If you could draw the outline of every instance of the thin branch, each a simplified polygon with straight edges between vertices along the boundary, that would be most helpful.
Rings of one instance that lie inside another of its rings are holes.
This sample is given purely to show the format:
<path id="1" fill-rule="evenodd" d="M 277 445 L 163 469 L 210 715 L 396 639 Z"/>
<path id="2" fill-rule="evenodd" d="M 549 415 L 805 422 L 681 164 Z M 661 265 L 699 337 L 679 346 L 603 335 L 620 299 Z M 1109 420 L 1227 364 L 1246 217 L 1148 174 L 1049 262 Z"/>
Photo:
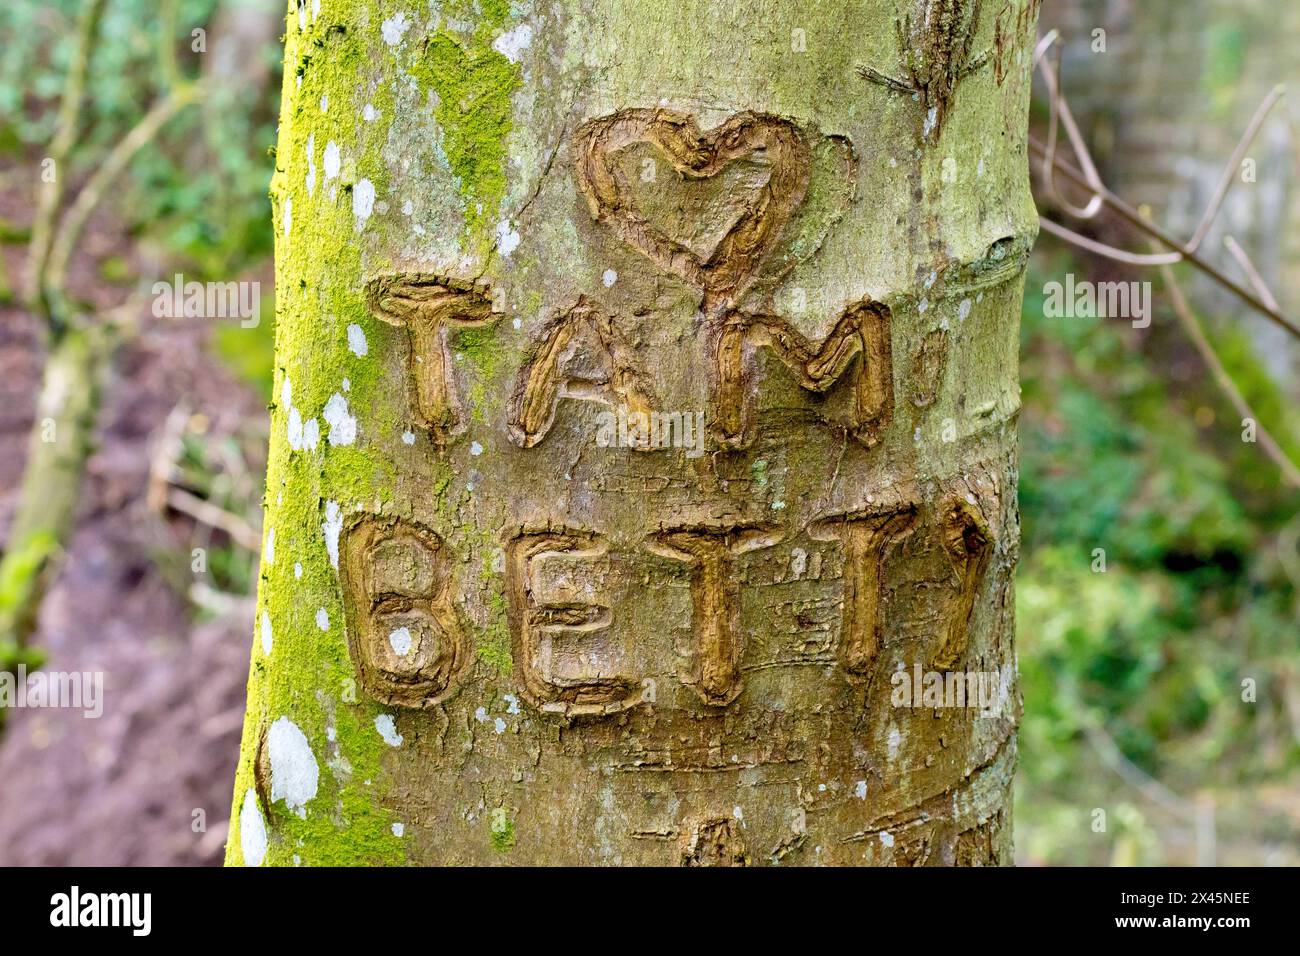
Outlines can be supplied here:
<path id="1" fill-rule="evenodd" d="M 138 152 L 151 141 L 163 126 L 178 112 L 197 98 L 202 84 L 194 83 L 178 87 L 152 107 L 122 139 L 117 142 L 79 193 L 64 217 L 52 244 L 44 279 L 44 293 L 58 321 L 66 321 L 67 317 L 62 300 L 63 285 L 69 260 L 87 220 L 105 196 L 109 188 Z"/>
<path id="2" fill-rule="evenodd" d="M 1040 215 L 1040 226 L 1046 231 L 1091 253 L 1134 266 L 1149 266 L 1170 264 L 1182 261 L 1182 256 L 1177 253 L 1161 253 L 1145 254 L 1133 253 L 1089 238 Z"/>
<path id="3" fill-rule="evenodd" d="M 1046 149 L 1043 159 L 1042 174 L 1047 187 L 1058 204 L 1076 218 L 1087 219 L 1094 217 L 1100 210 L 1104 202 L 1099 192 L 1105 188 L 1058 82 L 1059 63 L 1054 65 L 1046 58 L 1038 63 L 1049 91 L 1049 128 Z M 1079 162 L 1092 195 L 1087 204 L 1082 207 L 1076 206 L 1066 200 L 1057 190 L 1054 172 L 1056 148 L 1058 119 L 1064 127 L 1072 148 Z"/>
<path id="4" fill-rule="evenodd" d="M 1044 218 L 1041 223 L 1047 231 L 1097 254 L 1133 265 L 1167 265 L 1186 259 L 1255 309 L 1299 338 L 1300 327 L 1282 313 L 1275 299 L 1246 288 L 1197 254 L 1197 248 L 1216 217 L 1246 150 L 1273 106 L 1284 92 L 1284 86 L 1275 86 L 1261 103 L 1240 140 L 1191 241 L 1184 243 L 1158 227 L 1108 189 L 1102 181 L 1076 125 L 1047 53 L 1058 37 L 1054 29 L 1039 42 L 1034 53 L 1034 65 L 1039 68 L 1048 87 L 1050 111 L 1048 140 L 1045 144 L 1030 136 L 1029 143 L 1041 160 L 1045 186 L 1063 209 L 1079 218 L 1092 218 L 1102 206 L 1109 208 L 1135 227 L 1172 251 L 1169 255 L 1155 254 L 1156 258 L 1128 252 L 1109 245 L 1098 243 Z M 1056 189 L 1055 177 L 1058 173 L 1092 194 L 1087 206 L 1077 207 L 1065 200 Z M 1082 169 L 1076 169 L 1057 155 L 1056 146 L 1058 114 Z"/>
<path id="5" fill-rule="evenodd" d="M 254 553 L 259 553 L 261 548 L 261 532 L 241 517 L 225 510 L 209 501 L 178 487 L 170 487 L 167 492 L 166 504 L 173 509 L 188 515 L 201 523 L 224 532 L 237 544 Z"/>
<path id="6" fill-rule="evenodd" d="M 1166 265 L 1161 267 L 1162 277 L 1169 292 L 1172 306 L 1193 344 L 1220 387 L 1241 417 L 1255 422 L 1259 443 L 1265 452 L 1278 466 L 1288 484 L 1300 489 L 1300 470 L 1265 428 L 1244 397 L 1219 359 L 1187 301 L 1170 267 Z"/>
<path id="7" fill-rule="evenodd" d="M 1285 85 L 1279 84 L 1273 88 L 1260 104 L 1234 150 L 1217 185 L 1211 201 L 1187 246 L 1188 250 L 1194 252 L 1200 245 L 1209 231 L 1230 188 L 1235 180 L 1246 152 L 1272 108 L 1285 93 Z"/>
<path id="8" fill-rule="evenodd" d="M 1232 236 L 1225 236 L 1223 243 L 1245 274 L 1260 298 L 1273 308 L 1279 308 L 1278 303 L 1245 251 Z"/>
<path id="9" fill-rule="evenodd" d="M 33 222 L 29 249 L 26 299 L 32 311 L 40 313 L 49 323 L 51 314 L 44 296 L 45 285 L 44 278 L 58 211 L 63 199 L 67 159 L 76 138 L 84 95 L 89 63 L 107 0 L 88 0 L 78 23 L 78 33 L 72 61 L 64 82 L 54 135 L 49 145 L 49 155 L 53 176 L 39 192 Z"/>
<path id="10" fill-rule="evenodd" d="M 1135 209 L 1108 189 L 1103 189 L 1100 194 L 1108 208 L 1134 227 L 1167 248 L 1180 253 L 1179 261 L 1185 261 L 1208 275 L 1254 309 L 1295 336 L 1300 338 L 1300 327 L 1278 309 L 1270 307 L 1261 298 L 1195 252 L 1189 251 L 1181 241 L 1145 218 Z M 1054 165 L 1057 172 L 1084 188 L 1089 188 L 1085 176 L 1058 156 Z M 1046 147 L 1031 135 L 1029 140 L 1031 148 L 1042 155 Z"/>
<path id="11" fill-rule="evenodd" d="M 1196 822 L 1196 803 L 1179 795 L 1131 761 L 1105 727 L 1103 722 L 1084 701 L 1074 679 L 1065 676 L 1060 683 L 1060 690 L 1072 711 L 1076 713 L 1085 736 L 1103 762 L 1126 783 L 1143 795 L 1151 802 L 1162 807 L 1172 815 L 1186 821 Z"/>
<path id="12" fill-rule="evenodd" d="M 1090 717 L 1082 722 L 1086 737 L 1102 760 L 1123 780 L 1153 803 L 1162 807 L 1172 815 L 1185 821 L 1194 822 L 1196 818 L 1196 804 L 1180 796 L 1130 761 L 1107 731 Z"/>
<path id="13" fill-rule="evenodd" d="M 164 90 L 177 89 L 182 83 L 182 76 L 176 50 L 176 42 L 177 0 L 160 0 L 159 27 L 159 53 L 161 77 Z"/>
<path id="14" fill-rule="evenodd" d="M 1038 41 L 1033 54 L 1031 69 L 1036 69 L 1040 61 L 1050 47 L 1059 39 L 1060 33 L 1058 29 L 1053 28 Z"/>

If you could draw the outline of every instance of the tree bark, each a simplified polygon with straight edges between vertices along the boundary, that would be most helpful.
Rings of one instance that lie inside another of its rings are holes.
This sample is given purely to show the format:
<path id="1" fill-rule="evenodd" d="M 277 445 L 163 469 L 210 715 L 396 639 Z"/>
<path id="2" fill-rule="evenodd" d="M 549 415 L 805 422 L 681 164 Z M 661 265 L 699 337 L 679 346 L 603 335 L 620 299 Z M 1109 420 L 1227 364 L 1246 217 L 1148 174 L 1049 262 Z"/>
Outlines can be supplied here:
<path id="1" fill-rule="evenodd" d="M 71 328 L 55 337 L 46 364 L 31 431 L 21 493 L 0 563 L 0 669 L 17 675 L 19 664 L 35 670 L 45 656 L 28 643 L 37 626 L 41 604 L 72 534 L 85 464 L 91 452 L 103 378 L 113 346 L 113 334 L 97 328 Z M 0 707 L 0 729 L 4 722 L 4 709 Z"/>
<path id="2" fill-rule="evenodd" d="M 1018 318 L 1025 262 L 1037 222 L 1027 185 L 1026 97 L 1038 2 L 698 2 L 614 0 L 418 5 L 376 0 L 291 9 L 273 199 L 277 230 L 277 370 L 258 616 L 228 855 L 229 863 L 804 864 L 994 864 L 1011 862 L 1010 791 L 1018 710 L 1013 639 Z M 905 707 L 900 696 L 927 672 L 995 674 L 983 709 L 929 697 Z"/>

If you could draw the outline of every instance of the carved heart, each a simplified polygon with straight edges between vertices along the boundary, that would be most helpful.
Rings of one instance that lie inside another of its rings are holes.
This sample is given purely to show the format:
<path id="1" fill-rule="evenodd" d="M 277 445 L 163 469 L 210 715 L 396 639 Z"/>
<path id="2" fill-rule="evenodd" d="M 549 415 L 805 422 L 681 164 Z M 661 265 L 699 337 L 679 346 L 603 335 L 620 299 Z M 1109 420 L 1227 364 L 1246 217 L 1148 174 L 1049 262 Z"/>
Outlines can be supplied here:
<path id="1" fill-rule="evenodd" d="M 578 182 L 590 205 L 593 217 L 611 228 L 620 239 L 703 292 L 708 315 L 734 306 L 757 278 L 764 263 L 776 247 L 795 209 L 804 201 L 809 182 L 810 150 L 801 132 L 790 122 L 765 114 L 742 112 L 706 133 L 687 114 L 661 109 L 629 109 L 585 123 L 577 132 L 575 168 Z M 668 235 L 650 218 L 629 181 L 626 167 L 617 160 L 622 151 L 641 143 L 650 144 L 665 156 L 679 176 L 686 180 L 710 180 L 741 159 L 767 166 L 767 179 L 741 176 L 722 186 L 727 201 L 686 202 L 681 209 L 701 209 L 703 215 L 724 217 L 721 222 L 690 222 L 681 235 Z M 737 186 L 745 192 L 734 195 Z"/>

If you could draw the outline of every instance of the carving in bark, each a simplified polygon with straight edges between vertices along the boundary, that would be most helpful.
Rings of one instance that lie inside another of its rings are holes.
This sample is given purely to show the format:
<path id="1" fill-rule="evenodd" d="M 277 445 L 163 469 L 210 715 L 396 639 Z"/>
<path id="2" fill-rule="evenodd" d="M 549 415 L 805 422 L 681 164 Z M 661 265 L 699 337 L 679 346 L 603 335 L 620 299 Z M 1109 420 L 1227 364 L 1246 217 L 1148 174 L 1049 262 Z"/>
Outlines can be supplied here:
<path id="1" fill-rule="evenodd" d="M 935 670 L 956 669 L 965 651 L 976 596 L 992 555 L 992 539 L 988 524 L 977 508 L 958 498 L 945 509 L 942 528 L 943 542 L 959 584 L 948 611 L 943 642 L 930 663 Z"/>
<path id="2" fill-rule="evenodd" d="M 406 329 L 408 340 L 406 365 L 412 398 L 412 409 L 421 425 L 430 431 L 437 445 L 444 446 L 451 436 L 464 430 L 463 412 L 455 383 L 452 359 L 447 336 L 453 328 L 485 326 L 500 318 L 493 314 L 491 301 L 482 289 L 444 277 L 418 274 L 377 277 L 367 285 L 367 298 L 372 314 L 390 324 Z"/>
<path id="3" fill-rule="evenodd" d="M 815 538 L 839 540 L 844 550 L 844 589 L 840 644 L 838 653 L 840 664 L 851 681 L 861 681 L 869 678 L 882 638 L 883 623 L 881 609 L 884 565 L 887 558 L 900 541 L 914 529 L 918 510 L 915 504 L 905 503 L 893 508 L 832 516 L 815 523 L 809 531 Z"/>
<path id="4" fill-rule="evenodd" d="M 646 543 L 656 553 L 687 564 L 691 570 L 691 587 L 695 646 L 681 678 L 708 705 L 721 707 L 732 703 L 743 689 L 740 663 L 744 645 L 744 634 L 740 627 L 740 586 L 734 570 L 734 556 L 774 545 L 781 536 L 772 526 L 753 527 L 685 527 L 668 529 L 651 536 Z"/>
<path id="5" fill-rule="evenodd" d="M 554 316 L 544 329 L 531 356 L 521 368 L 509 402 L 507 427 L 512 441 L 528 449 L 540 442 L 551 428 L 560 398 L 572 398 L 625 407 L 633 414 L 650 413 L 658 403 L 613 320 L 597 311 L 584 296 L 572 307 Z M 647 448 L 650 442 L 647 435 L 635 448 Z"/>
<path id="6" fill-rule="evenodd" d="M 452 560 L 442 540 L 434 532 L 406 521 L 363 517 L 346 528 L 340 546 L 340 577 L 343 584 L 348 624 L 349 652 L 365 691 L 387 704 L 423 708 L 440 703 L 456 690 L 456 681 L 470 660 L 468 640 L 452 597 Z"/>
<path id="7" fill-rule="evenodd" d="M 541 593 L 536 581 L 535 562 L 560 552 L 593 559 L 605 555 L 609 546 L 595 533 L 562 529 L 522 532 L 506 545 L 507 591 L 512 633 L 512 655 L 518 671 L 517 680 L 523 698 L 543 712 L 576 718 L 611 714 L 655 699 L 655 687 L 653 679 L 639 679 L 624 672 L 625 654 L 609 606 L 585 603 L 568 594 L 558 597 Z"/>
<path id="8" fill-rule="evenodd" d="M 289 18 L 275 179 L 277 352 L 258 615 L 228 857 L 233 864 L 878 865 L 1012 860 L 1009 798 L 1015 755 L 1014 609 L 1017 321 L 1025 260 L 1037 223 L 1024 159 L 1032 28 L 1006 41 L 1001 88 L 990 71 L 957 89 L 943 73 L 891 71 L 946 108 L 943 151 L 920 147 L 921 101 L 883 104 L 856 71 L 867 53 L 890 60 L 896 13 L 959 8 L 901 0 L 754 1 L 724 17 L 619 0 L 557 0 L 549 7 L 469 3 L 455 18 L 379 0 Z M 890 679 L 935 659 L 1004 676 L 998 712 L 896 703 Z M 690 416 L 709 440 L 649 453 L 623 438 L 627 415 Z M 277 725 L 287 746 L 271 776 L 295 782 L 292 805 L 264 791 L 258 737 Z M 293 422 L 326 411 L 336 440 L 292 446 Z M 944 36 L 992 40 L 992 3 L 980 25 L 967 4 Z M 387 546 L 401 551 L 397 577 L 382 584 L 371 567 Z M 417 642 L 418 627 L 383 616 L 416 612 L 439 639 Z M 791 49 L 789 23 L 807 30 L 807 50 Z M 1012 0 L 1007 27 L 1036 0 Z"/>
<path id="9" fill-rule="evenodd" d="M 821 344 L 816 346 L 790 324 L 777 316 L 732 312 L 711 332 L 710 349 L 715 358 L 715 394 L 712 433 L 722 448 L 746 448 L 754 441 L 754 408 L 760 383 L 754 354 L 757 348 L 767 347 L 797 376 L 801 386 L 817 393 L 825 392 L 846 375 L 854 357 L 860 361 L 849 377 L 852 384 L 853 406 L 847 432 L 867 448 L 877 444 L 894 411 L 889 309 L 881 303 L 865 301 L 850 306 Z"/>
<path id="10" fill-rule="evenodd" d="M 628 109 L 584 124 L 575 137 L 576 175 L 596 220 L 608 226 L 617 237 L 704 294 L 703 311 L 713 317 L 736 305 L 758 276 L 759 271 L 780 240 L 786 224 L 807 193 L 810 155 L 806 140 L 794 124 L 775 117 L 749 112 L 737 114 L 707 133 L 702 132 L 692 116 L 665 109 Z M 681 176 L 707 179 L 735 160 L 758 152 L 771 169 L 768 182 L 747 199 L 735 222 L 706 257 L 656 228 L 636 205 L 627 178 L 612 161 L 617 152 L 637 142 L 651 142 L 663 153 Z"/>

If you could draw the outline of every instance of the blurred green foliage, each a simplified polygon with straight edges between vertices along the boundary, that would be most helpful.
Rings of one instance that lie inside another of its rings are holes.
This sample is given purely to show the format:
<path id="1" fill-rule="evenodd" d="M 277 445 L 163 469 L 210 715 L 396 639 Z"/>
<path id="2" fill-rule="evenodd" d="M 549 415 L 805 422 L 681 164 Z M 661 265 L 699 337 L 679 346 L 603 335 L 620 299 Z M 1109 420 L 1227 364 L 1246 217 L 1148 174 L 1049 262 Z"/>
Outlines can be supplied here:
<path id="1" fill-rule="evenodd" d="M 245 328 L 239 323 L 224 323 L 216 326 L 211 342 L 212 350 L 238 377 L 255 390 L 267 402 L 271 401 L 274 370 L 274 324 L 272 320 L 273 304 L 264 301 L 261 320 L 255 327 Z"/>
<path id="2" fill-rule="evenodd" d="M 1027 838 L 1023 850 L 1048 862 L 1161 862 L 1158 843 L 1143 836 L 1141 801 L 1094 753 L 1083 732 L 1089 721 L 1105 728 L 1129 760 L 1182 796 L 1286 776 L 1300 761 L 1287 706 L 1300 696 L 1286 662 L 1294 656 L 1296 592 L 1276 556 L 1278 528 L 1295 516 L 1297 500 L 1280 486 L 1277 468 L 1255 444 L 1243 443 L 1235 417 L 1206 374 L 1193 393 L 1171 389 L 1126 323 L 1112 319 L 1044 318 L 1042 286 L 1080 265 L 1041 246 L 1033 259 L 1022 316 L 1021 504 L 1023 528 L 1022 560 L 1017 578 L 1018 641 L 1024 698 L 1017 828 Z M 1226 363 L 1284 445 L 1294 446 L 1278 393 L 1236 334 L 1215 333 Z M 1091 832 L 1089 809 L 1116 806 L 1117 799 L 1133 804 L 1120 821 L 1112 811 L 1105 835 Z M 1206 404 L 1220 411 L 1211 427 L 1198 427 L 1191 411 Z M 1242 701 L 1242 680 L 1258 681 L 1258 701 Z M 1156 323 L 1175 323 L 1174 317 L 1157 313 Z"/>
<path id="3" fill-rule="evenodd" d="M 268 186 L 272 170 L 282 53 L 274 29 L 260 50 L 232 49 L 244 40 L 222 16 L 235 13 L 235 0 L 108 0 L 92 52 L 76 143 L 64 175 L 71 195 L 175 80 L 213 79 L 218 54 L 230 75 L 214 80 L 198 103 L 174 116 L 135 158 L 113 187 L 109 212 L 124 237 L 98 256 L 94 275 L 102 283 L 148 291 L 156 280 L 214 281 L 251 280 L 266 274 L 273 247 Z M 33 207 L 40 159 L 50 142 L 85 0 L 18 0 L 0 5 L 0 155 L 12 160 L 9 183 L 31 175 Z M 264 459 L 264 449 L 231 448 L 232 436 L 186 436 L 180 468 L 187 487 L 217 507 L 257 524 L 262 478 L 243 466 Z M 263 281 L 261 319 L 255 328 L 244 328 L 238 319 L 211 322 L 210 350 L 268 400 L 273 368 L 274 291 Z M 255 586 L 257 556 L 198 525 L 214 588 L 220 591 L 249 594 Z M 176 564 L 170 556 L 159 566 Z"/>
<path id="4" fill-rule="evenodd" d="M 117 208 L 139 239 L 161 245 L 198 278 L 226 278 L 269 256 L 273 247 L 267 193 L 271 164 L 267 156 L 274 143 L 280 50 L 272 43 L 259 53 L 272 79 L 264 88 L 250 92 L 233 84 L 218 84 L 198 107 L 181 112 L 135 160 L 116 190 Z M 71 179 L 81 179 L 165 89 L 161 5 L 157 0 L 109 0 L 91 60 L 79 142 L 72 158 Z M 63 82 L 71 56 L 82 0 L 18 0 L 0 5 L 0 152 L 12 154 L 31 150 L 34 156 L 51 137 Z M 210 28 L 219 0 L 176 0 L 173 36 L 167 38 L 185 76 L 199 76 L 210 53 L 193 52 L 191 30 Z"/>

